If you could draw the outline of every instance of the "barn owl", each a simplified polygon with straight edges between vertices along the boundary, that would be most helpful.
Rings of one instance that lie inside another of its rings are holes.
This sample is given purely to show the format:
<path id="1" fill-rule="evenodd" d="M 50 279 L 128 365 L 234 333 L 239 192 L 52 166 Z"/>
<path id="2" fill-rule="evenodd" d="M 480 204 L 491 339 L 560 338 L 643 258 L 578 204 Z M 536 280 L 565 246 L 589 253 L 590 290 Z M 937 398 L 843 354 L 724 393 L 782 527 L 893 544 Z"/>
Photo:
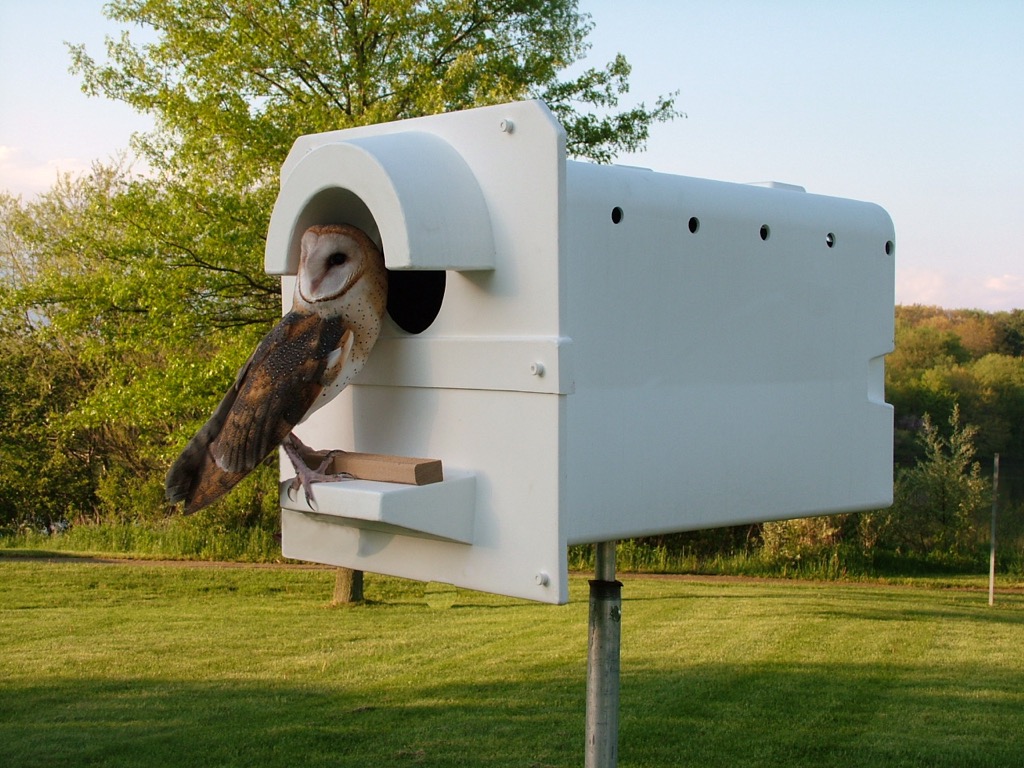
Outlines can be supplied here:
<path id="1" fill-rule="evenodd" d="M 291 432 L 293 428 L 339 393 L 363 366 L 379 334 L 387 298 L 387 274 L 381 252 L 364 232 L 349 225 L 312 226 L 303 234 L 292 308 L 259 344 L 208 421 L 191 440 L 168 473 L 165 485 L 167 499 L 173 504 L 184 500 L 186 513 L 193 513 L 224 495 L 280 445 L 296 467 L 296 478 L 312 504 L 311 483 L 332 478 L 309 469 L 299 454 L 304 447 Z"/>

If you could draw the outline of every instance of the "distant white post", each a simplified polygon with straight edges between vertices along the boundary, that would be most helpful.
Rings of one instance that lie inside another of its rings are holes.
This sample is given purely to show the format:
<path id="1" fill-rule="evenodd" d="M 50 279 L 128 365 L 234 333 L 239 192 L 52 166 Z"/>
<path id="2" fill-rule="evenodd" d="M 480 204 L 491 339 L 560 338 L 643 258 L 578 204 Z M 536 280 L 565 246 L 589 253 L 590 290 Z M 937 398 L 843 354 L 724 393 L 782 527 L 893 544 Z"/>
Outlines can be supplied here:
<path id="1" fill-rule="evenodd" d="M 992 508 L 991 525 L 991 537 L 989 579 L 989 594 L 988 605 L 994 606 L 994 594 L 996 551 L 996 527 L 997 521 L 998 499 L 999 466 L 1000 460 L 999 453 L 995 453 L 994 457 L 993 474 Z"/>

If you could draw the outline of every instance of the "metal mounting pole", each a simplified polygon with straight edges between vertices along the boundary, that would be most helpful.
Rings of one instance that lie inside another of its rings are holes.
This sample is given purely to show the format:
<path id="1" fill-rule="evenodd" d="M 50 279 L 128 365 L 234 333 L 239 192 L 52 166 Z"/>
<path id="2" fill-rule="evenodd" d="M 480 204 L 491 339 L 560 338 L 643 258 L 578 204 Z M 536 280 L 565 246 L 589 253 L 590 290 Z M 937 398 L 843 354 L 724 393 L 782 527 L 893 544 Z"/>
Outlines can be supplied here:
<path id="1" fill-rule="evenodd" d="M 615 580 L 616 541 L 599 543 L 596 550 L 595 579 L 590 582 L 586 733 L 585 768 L 613 768 L 617 767 L 620 661 L 621 583 Z"/>

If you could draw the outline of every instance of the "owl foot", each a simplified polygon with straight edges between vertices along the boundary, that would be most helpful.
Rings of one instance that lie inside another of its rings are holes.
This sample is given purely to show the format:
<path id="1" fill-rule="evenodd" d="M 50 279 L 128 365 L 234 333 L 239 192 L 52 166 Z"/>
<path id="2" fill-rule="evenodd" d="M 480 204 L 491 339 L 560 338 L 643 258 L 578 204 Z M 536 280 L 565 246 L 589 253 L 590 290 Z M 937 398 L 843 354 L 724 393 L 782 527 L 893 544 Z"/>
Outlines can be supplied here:
<path id="1" fill-rule="evenodd" d="M 292 481 L 288 489 L 289 498 L 295 500 L 299 487 L 303 489 L 306 501 L 312 509 L 316 510 L 317 506 L 313 492 L 312 485 L 317 482 L 336 482 L 341 480 L 352 479 L 351 475 L 346 473 L 328 474 L 323 471 L 330 465 L 335 455 L 345 452 L 338 450 L 328 452 L 316 470 L 312 469 L 302 456 L 314 453 L 293 434 L 289 434 L 281 444 L 296 470 L 296 476 Z"/>

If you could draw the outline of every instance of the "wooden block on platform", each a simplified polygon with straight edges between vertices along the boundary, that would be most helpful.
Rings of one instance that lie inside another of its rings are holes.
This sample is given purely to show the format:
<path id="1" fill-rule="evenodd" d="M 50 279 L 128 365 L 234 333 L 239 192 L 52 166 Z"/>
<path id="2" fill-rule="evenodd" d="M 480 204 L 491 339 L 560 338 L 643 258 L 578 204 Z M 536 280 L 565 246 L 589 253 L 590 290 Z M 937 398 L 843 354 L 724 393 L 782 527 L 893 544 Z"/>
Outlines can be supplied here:
<path id="1" fill-rule="evenodd" d="M 331 464 L 323 471 L 333 474 L 347 473 L 356 479 L 417 485 L 426 485 L 443 481 L 442 460 L 353 452 L 342 452 L 334 455 Z M 306 456 L 308 464 L 312 467 L 318 467 L 328 453 L 327 451 L 315 451 Z"/>

